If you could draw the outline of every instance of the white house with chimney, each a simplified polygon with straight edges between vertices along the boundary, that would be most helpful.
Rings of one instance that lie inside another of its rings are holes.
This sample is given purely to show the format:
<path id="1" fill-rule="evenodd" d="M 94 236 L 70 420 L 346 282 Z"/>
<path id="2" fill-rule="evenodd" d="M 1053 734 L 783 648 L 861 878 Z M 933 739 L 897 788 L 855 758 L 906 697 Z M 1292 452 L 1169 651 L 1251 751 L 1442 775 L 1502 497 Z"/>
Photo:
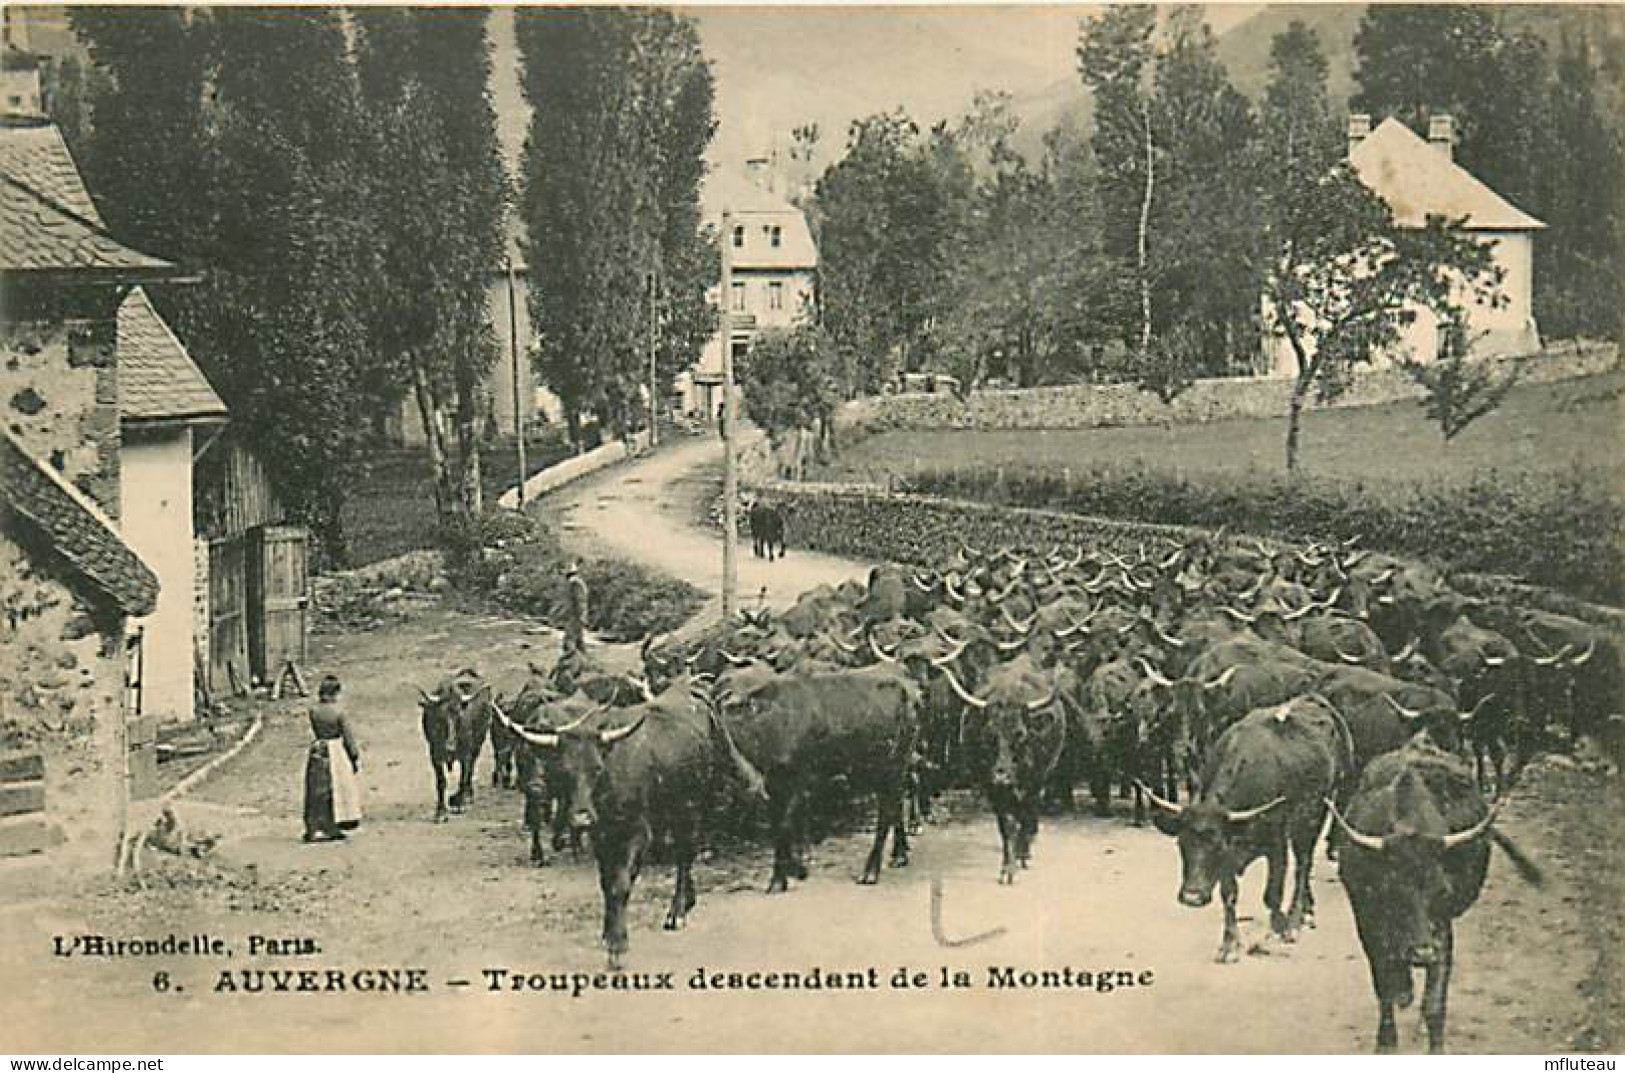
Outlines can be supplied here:
<path id="1" fill-rule="evenodd" d="M 1349 161 L 1359 178 L 1388 204 L 1400 226 L 1421 228 L 1430 216 L 1463 221 L 1463 229 L 1490 247 L 1494 262 L 1502 271 L 1500 304 L 1477 302 L 1464 285 L 1457 303 L 1465 313 L 1468 354 L 1484 357 L 1535 352 L 1541 345 L 1533 310 L 1534 236 L 1546 225 L 1510 203 L 1454 161 L 1455 125 L 1451 115 L 1432 116 L 1426 141 L 1396 119 L 1388 118 L 1374 129 L 1368 115 L 1354 114 L 1349 119 Z M 1401 330 L 1401 340 L 1391 352 L 1378 356 L 1371 365 L 1380 369 L 1404 354 L 1422 362 L 1435 359 L 1447 341 L 1435 314 L 1420 306 L 1413 321 Z M 1286 377 L 1297 373 L 1291 344 L 1270 332 L 1265 339 L 1265 364 L 1270 375 Z"/>
<path id="2" fill-rule="evenodd" d="M 779 181 L 768 157 L 749 160 L 744 173 L 721 169 L 708 175 L 701 197 L 704 220 L 718 229 L 719 241 L 727 245 L 731 263 L 731 288 L 727 298 L 730 315 L 730 342 L 736 360 L 744 355 L 757 335 L 766 328 L 791 326 L 814 309 L 818 253 L 805 215 L 778 191 Z M 685 412 L 713 422 L 721 401 L 723 341 L 719 334 L 706 344 L 696 365 L 678 380 Z M 722 213 L 729 213 L 729 228 L 723 234 Z M 722 299 L 714 289 L 710 296 L 713 303 Z"/>

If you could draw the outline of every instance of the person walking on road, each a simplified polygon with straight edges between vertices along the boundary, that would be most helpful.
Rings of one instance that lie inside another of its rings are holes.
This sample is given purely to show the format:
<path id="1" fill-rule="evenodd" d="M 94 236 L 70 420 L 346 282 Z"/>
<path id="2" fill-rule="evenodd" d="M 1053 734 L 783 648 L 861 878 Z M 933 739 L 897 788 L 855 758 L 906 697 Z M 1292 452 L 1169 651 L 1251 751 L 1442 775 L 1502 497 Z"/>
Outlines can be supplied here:
<path id="1" fill-rule="evenodd" d="M 359 770 L 360 753 L 340 699 L 342 688 L 338 678 L 327 674 L 318 687 L 318 704 L 308 712 L 313 738 L 308 750 L 305 772 L 304 842 L 345 839 L 345 830 L 356 828 L 360 821 L 359 793 L 356 776 Z"/>
<path id="2" fill-rule="evenodd" d="M 588 615 L 588 589 L 580 573 L 579 561 L 572 560 L 567 569 L 567 583 L 566 606 L 562 657 L 582 657 L 585 653 L 585 634 Z"/>

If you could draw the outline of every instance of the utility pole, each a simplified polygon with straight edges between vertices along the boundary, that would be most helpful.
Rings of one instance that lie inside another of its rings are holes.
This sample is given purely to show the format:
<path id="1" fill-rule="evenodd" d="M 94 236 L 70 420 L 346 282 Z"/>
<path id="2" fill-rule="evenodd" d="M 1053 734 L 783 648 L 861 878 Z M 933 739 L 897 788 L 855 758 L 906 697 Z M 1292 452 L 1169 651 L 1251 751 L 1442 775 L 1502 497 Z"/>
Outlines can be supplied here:
<path id="1" fill-rule="evenodd" d="M 658 273 L 651 271 L 649 277 L 649 375 L 648 383 L 649 397 L 649 447 L 657 446 L 658 441 L 657 364 L 658 336 Z"/>
<path id="2" fill-rule="evenodd" d="M 724 545 L 722 591 L 722 616 L 725 624 L 732 624 L 736 611 L 737 565 L 737 509 L 738 489 L 734 384 L 731 327 L 732 215 L 724 210 L 721 223 L 721 267 L 719 289 L 719 328 L 722 350 L 723 430 L 725 471 L 724 480 Z"/>
<path id="3" fill-rule="evenodd" d="M 506 266 L 514 407 L 514 426 L 516 439 L 518 468 L 517 498 L 519 508 L 523 510 L 525 499 L 525 485 L 528 474 L 526 451 L 526 404 L 522 397 L 521 356 L 517 326 L 516 303 L 516 272 L 511 253 L 505 258 Z"/>

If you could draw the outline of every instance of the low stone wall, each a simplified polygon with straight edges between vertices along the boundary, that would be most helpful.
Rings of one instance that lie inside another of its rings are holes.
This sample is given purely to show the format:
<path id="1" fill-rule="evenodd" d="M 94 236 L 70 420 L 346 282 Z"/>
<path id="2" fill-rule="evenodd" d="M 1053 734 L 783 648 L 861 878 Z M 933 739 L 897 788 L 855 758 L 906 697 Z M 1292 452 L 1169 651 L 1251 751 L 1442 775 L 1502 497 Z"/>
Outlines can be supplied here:
<path id="1" fill-rule="evenodd" d="M 625 441 L 612 441 L 580 455 L 573 456 L 533 474 L 524 481 L 524 499 L 528 501 L 552 491 L 584 476 L 631 457 L 647 445 L 647 432 L 640 433 Z M 517 510 L 519 505 L 519 488 L 508 489 L 500 498 L 498 504 L 502 509 Z"/>
<path id="2" fill-rule="evenodd" d="M 1278 417 L 1287 413 L 1292 383 L 1288 378 L 1253 378 L 1199 379 L 1169 404 L 1131 384 L 1079 385 L 1012 390 L 979 390 L 965 402 L 950 394 L 891 395 L 858 400 L 845 406 L 838 419 L 840 427 L 865 431 L 892 429 L 1057 429 L 1193 423 Z M 1615 367 L 1618 350 L 1614 344 L 1584 344 L 1577 348 L 1566 345 L 1527 359 L 1520 379 L 1526 383 L 1546 383 L 1600 373 Z M 1424 391 L 1399 367 L 1362 374 L 1331 406 L 1339 408 L 1376 405 L 1420 397 Z M 1488 362 L 1499 370 L 1509 368 L 1516 359 L 1496 358 Z"/>

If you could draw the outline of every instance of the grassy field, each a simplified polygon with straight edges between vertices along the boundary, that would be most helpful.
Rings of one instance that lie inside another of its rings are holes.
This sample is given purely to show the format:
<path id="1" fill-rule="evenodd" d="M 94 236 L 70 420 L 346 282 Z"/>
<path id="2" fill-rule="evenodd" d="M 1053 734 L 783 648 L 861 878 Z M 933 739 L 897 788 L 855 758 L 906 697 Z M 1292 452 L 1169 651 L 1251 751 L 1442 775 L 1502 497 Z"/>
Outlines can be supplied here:
<path id="1" fill-rule="evenodd" d="M 390 448 L 377 450 L 369 459 L 370 474 L 348 501 L 342 518 L 349 547 L 351 567 L 363 565 L 408 552 L 437 546 L 438 528 L 434 496 L 434 483 L 425 448 Z M 511 444 L 481 451 L 483 493 L 488 506 L 494 506 L 497 498 L 517 483 L 517 456 Z M 526 463 L 532 473 L 564 459 L 571 452 L 565 444 L 554 442 L 531 444 Z"/>
<path id="2" fill-rule="evenodd" d="M 1360 482 L 1369 488 L 1460 482 L 1491 470 L 1512 475 L 1589 471 L 1617 492 L 1625 490 L 1625 431 L 1620 398 L 1625 379 L 1619 372 L 1555 384 L 1515 388 L 1499 410 L 1468 427 L 1448 448 L 1417 402 L 1307 413 L 1303 428 L 1303 460 L 1305 471 L 1317 477 Z M 1285 418 L 1181 426 L 1064 430 L 913 430 L 881 433 L 848 447 L 820 478 L 885 484 L 889 478 L 967 469 L 1003 468 L 1007 474 L 1085 472 L 1117 468 L 1147 470 L 1193 480 L 1209 475 L 1277 476 L 1284 473 Z"/>

